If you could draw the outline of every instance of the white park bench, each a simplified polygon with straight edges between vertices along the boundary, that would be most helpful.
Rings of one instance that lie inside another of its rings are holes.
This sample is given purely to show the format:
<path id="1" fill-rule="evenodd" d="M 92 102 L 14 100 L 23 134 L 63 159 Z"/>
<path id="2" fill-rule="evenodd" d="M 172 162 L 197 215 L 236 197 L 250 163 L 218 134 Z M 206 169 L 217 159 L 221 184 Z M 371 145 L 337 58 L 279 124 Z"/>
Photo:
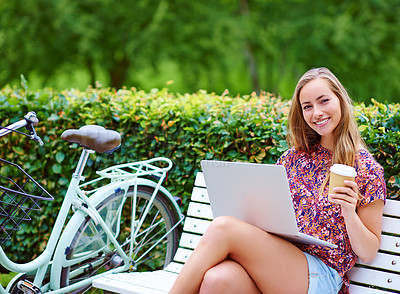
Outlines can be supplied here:
<path id="1" fill-rule="evenodd" d="M 143 294 L 157 294 L 168 293 L 183 265 L 197 245 L 202 235 L 213 218 L 209 201 L 202 173 L 198 173 L 196 179 L 188 209 L 182 234 L 180 238 L 180 244 L 172 262 L 163 270 L 148 272 L 137 272 L 113 274 L 94 280 L 92 285 L 96 288 L 103 289 L 104 293 Z M 350 294 L 379 294 L 400 293 L 400 201 L 392 200 L 387 200 L 384 210 L 381 247 L 377 256 L 370 264 L 364 264 L 359 260 L 354 268 L 348 273 L 351 281 Z"/>

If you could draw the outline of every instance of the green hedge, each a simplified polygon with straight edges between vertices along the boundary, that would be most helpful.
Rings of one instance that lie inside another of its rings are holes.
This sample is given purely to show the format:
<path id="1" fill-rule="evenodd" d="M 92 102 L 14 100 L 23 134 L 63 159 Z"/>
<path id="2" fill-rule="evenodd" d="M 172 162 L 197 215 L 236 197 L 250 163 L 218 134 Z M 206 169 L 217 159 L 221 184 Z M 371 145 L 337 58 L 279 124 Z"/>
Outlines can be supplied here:
<path id="1" fill-rule="evenodd" d="M 17 232 L 12 245 L 9 241 L 3 247 L 19 261 L 27 260 L 41 252 L 48 237 L 80 153 L 79 146 L 61 141 L 60 136 L 64 129 L 78 128 L 86 124 L 98 124 L 118 131 L 122 134 L 123 142 L 121 148 L 111 155 L 97 154 L 91 157 L 86 173 L 88 178 L 94 176 L 94 171 L 115 164 L 160 156 L 170 157 L 175 165 L 170 173 L 166 186 L 173 194 L 182 198 L 185 210 L 192 187 L 195 173 L 200 170 L 199 161 L 205 159 L 234 160 L 273 163 L 288 146 L 285 140 L 286 130 L 286 121 L 289 108 L 289 102 L 265 93 L 240 97 L 230 97 L 228 92 L 220 95 L 203 91 L 190 94 L 179 94 L 171 93 L 166 89 L 144 92 L 134 88 L 128 89 L 89 88 L 85 91 L 67 90 L 60 92 L 49 89 L 31 92 L 23 82 L 22 88 L 3 87 L 0 94 L 0 121 L 2 126 L 18 120 L 30 110 L 36 111 L 40 120 L 37 131 L 45 143 L 43 148 L 19 134 L 9 135 L 1 139 L 0 157 L 19 163 L 36 179 L 42 179 L 43 184 L 55 197 L 55 201 L 43 204 L 44 209 L 41 215 L 23 225 L 23 229 Z M 356 104 L 356 115 L 362 134 L 372 153 L 385 169 L 389 197 L 395 198 L 400 184 L 399 170 L 400 144 L 400 104 L 385 105 L 374 100 L 372 105 Z"/>

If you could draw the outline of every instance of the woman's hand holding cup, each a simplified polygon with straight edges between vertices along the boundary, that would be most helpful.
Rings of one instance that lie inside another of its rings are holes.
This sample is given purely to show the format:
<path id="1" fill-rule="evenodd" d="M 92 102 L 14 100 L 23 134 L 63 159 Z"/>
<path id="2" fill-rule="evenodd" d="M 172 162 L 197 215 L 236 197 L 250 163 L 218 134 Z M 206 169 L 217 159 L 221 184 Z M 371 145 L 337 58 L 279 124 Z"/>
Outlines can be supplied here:
<path id="1" fill-rule="evenodd" d="M 330 174 L 329 191 L 328 200 L 333 203 L 341 205 L 343 214 L 347 214 L 349 212 L 355 212 L 356 207 L 359 200 L 357 185 L 355 182 L 355 178 L 357 174 L 353 167 L 341 164 L 334 164 L 330 169 Z"/>

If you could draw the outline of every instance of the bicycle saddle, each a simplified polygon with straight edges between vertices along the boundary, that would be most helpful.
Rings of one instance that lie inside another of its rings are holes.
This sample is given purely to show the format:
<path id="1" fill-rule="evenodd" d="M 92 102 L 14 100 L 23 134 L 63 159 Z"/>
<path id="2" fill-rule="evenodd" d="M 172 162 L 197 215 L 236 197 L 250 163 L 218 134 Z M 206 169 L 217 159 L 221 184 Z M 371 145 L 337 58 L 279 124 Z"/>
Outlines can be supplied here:
<path id="1" fill-rule="evenodd" d="M 112 130 L 108 130 L 103 127 L 96 125 L 85 125 L 78 130 L 76 129 L 70 129 L 63 132 L 60 139 L 73 143 L 77 143 L 87 148 L 95 151 L 101 153 L 108 153 L 110 154 L 120 146 L 121 142 L 121 137 L 119 133 Z"/>

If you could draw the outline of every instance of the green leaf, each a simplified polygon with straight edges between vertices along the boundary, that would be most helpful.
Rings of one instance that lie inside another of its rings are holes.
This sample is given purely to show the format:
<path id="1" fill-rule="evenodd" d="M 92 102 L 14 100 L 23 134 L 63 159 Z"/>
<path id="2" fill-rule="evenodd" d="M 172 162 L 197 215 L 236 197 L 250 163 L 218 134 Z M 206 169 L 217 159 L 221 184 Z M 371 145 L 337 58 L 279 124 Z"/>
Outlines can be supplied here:
<path id="1" fill-rule="evenodd" d="M 360 125 L 358 128 L 360 132 L 362 132 L 368 129 L 368 126 L 366 125 Z"/>
<path id="2" fill-rule="evenodd" d="M 44 104 L 48 102 L 49 98 L 49 93 L 43 93 L 39 96 L 38 101 L 39 103 Z"/>
<path id="3" fill-rule="evenodd" d="M 61 174 L 62 168 L 63 167 L 59 164 L 54 164 L 52 167 L 52 171 L 56 174 Z"/>
<path id="4" fill-rule="evenodd" d="M 56 156 L 55 157 L 57 162 L 60 163 L 65 159 L 65 154 L 61 152 L 57 152 Z"/>
<path id="5" fill-rule="evenodd" d="M 18 105 L 19 101 L 17 97 L 13 96 L 12 96 L 8 98 L 7 101 L 9 104 L 9 105 L 14 106 Z"/>
<path id="6" fill-rule="evenodd" d="M 21 85 L 25 90 L 26 92 L 28 89 L 28 83 L 24 75 L 22 73 L 20 77 L 21 81 Z"/>
<path id="7" fill-rule="evenodd" d="M 12 148 L 14 152 L 20 155 L 23 155 L 25 153 L 23 148 L 19 146 L 13 146 Z"/>

